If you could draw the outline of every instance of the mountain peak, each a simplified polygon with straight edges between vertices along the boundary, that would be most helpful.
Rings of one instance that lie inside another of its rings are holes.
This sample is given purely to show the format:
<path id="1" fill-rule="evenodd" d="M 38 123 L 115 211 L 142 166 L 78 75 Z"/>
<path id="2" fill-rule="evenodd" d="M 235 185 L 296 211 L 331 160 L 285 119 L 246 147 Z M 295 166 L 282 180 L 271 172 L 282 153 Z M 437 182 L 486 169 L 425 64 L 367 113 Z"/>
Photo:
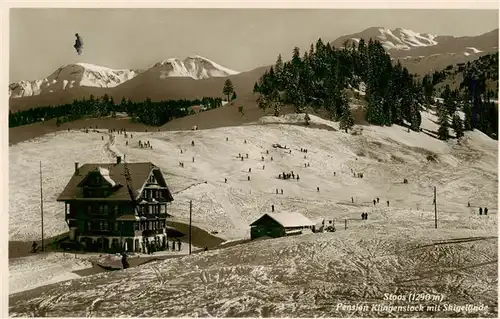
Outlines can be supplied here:
<path id="1" fill-rule="evenodd" d="M 136 70 L 120 69 L 114 69 L 87 63 L 79 62 L 77 63 L 67 64 L 60 67 L 54 72 L 44 79 L 31 81 L 20 81 L 9 85 L 9 96 L 13 98 L 51 93 L 57 91 L 70 89 L 76 87 L 94 87 L 109 88 L 114 87 L 133 78 L 140 72 Z"/>
<path id="2" fill-rule="evenodd" d="M 163 77 L 189 77 L 197 80 L 215 77 L 226 77 L 232 75 L 238 74 L 239 72 L 229 69 L 218 64 L 207 58 L 197 55 L 191 55 L 183 60 L 176 58 L 170 58 L 159 62 L 149 69 L 148 72 L 160 71 Z"/>

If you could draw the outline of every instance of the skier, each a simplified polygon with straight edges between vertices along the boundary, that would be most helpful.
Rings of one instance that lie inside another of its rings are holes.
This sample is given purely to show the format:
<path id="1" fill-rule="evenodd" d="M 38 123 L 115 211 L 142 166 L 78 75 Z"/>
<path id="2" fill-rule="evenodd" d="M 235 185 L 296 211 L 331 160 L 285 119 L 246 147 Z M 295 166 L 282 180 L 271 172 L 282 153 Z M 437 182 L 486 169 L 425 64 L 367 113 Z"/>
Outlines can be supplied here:
<path id="1" fill-rule="evenodd" d="M 470 201 L 468 201 L 468 207 L 470 207 Z"/>
<path id="2" fill-rule="evenodd" d="M 351 199 L 352 203 L 354 203 L 354 198 L 352 196 Z"/>
<path id="3" fill-rule="evenodd" d="M 479 215 L 482 215 L 482 211 L 483 211 L 481 207 L 479 209 Z"/>
<path id="4" fill-rule="evenodd" d="M 248 181 L 250 181 L 250 176 L 247 177 Z"/>
<path id="5" fill-rule="evenodd" d="M 251 173 L 251 168 L 249 168 L 248 172 Z"/>
<path id="6" fill-rule="evenodd" d="M 387 200 L 387 205 L 389 208 L 389 200 Z"/>
<path id="7" fill-rule="evenodd" d="M 376 200 L 374 198 L 373 203 L 375 207 L 376 204 Z"/>
<path id="8" fill-rule="evenodd" d="M 299 179 L 299 175 L 297 173 L 297 182 Z"/>
<path id="9" fill-rule="evenodd" d="M 379 197 L 376 198 L 377 202 L 378 204 L 379 202 Z"/>
<path id="10" fill-rule="evenodd" d="M 484 209 L 484 215 L 487 215 L 488 211 L 488 209 L 486 206 Z"/>
<path id="11" fill-rule="evenodd" d="M 225 183 L 227 183 L 227 178 L 223 179 L 225 180 Z"/>
<path id="12" fill-rule="evenodd" d="M 272 205 L 271 208 L 272 208 L 272 212 L 274 212 L 274 205 Z"/>
<path id="13" fill-rule="evenodd" d="M 193 140 L 191 143 L 192 147 L 193 146 L 195 145 Z"/>
<path id="14" fill-rule="evenodd" d="M 317 187 L 317 192 L 319 192 L 319 187 Z"/>
<path id="15" fill-rule="evenodd" d="M 281 194 L 283 194 L 283 189 L 281 189 Z"/>
<path id="16" fill-rule="evenodd" d="M 179 251 L 181 251 L 181 243 L 179 239 L 177 240 L 178 250 Z"/>

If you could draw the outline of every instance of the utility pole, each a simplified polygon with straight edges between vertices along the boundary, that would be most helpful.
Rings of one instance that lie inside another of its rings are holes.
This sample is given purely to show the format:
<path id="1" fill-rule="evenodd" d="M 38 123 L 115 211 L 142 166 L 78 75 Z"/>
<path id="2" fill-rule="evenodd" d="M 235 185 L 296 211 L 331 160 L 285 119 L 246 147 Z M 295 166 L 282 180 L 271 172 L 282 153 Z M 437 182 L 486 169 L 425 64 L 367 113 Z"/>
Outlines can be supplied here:
<path id="1" fill-rule="evenodd" d="M 40 203 L 41 213 L 41 250 L 44 251 L 44 233 L 43 226 L 44 228 L 43 221 L 43 194 L 42 175 L 42 164 L 40 160 L 40 195 L 41 199 Z"/>
<path id="2" fill-rule="evenodd" d="M 192 240 L 191 242 L 192 234 L 192 200 L 190 200 L 190 205 L 189 222 L 189 255 L 191 255 L 191 246 Z"/>
<path id="3" fill-rule="evenodd" d="M 437 218 L 438 220 L 437 214 L 437 210 L 436 193 L 436 186 L 434 186 L 434 202 L 435 218 L 435 227 L 437 230 Z"/>

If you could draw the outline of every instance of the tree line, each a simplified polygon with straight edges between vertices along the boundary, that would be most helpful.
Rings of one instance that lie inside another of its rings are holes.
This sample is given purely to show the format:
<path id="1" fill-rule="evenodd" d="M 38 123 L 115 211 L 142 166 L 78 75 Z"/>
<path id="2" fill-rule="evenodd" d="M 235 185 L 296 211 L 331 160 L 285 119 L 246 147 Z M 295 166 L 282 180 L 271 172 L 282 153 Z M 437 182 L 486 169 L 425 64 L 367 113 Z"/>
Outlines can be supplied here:
<path id="1" fill-rule="evenodd" d="M 217 108 L 222 106 L 222 98 L 204 97 L 201 99 L 189 100 L 185 99 L 154 102 L 148 98 L 144 101 L 136 102 L 123 98 L 119 104 L 115 104 L 114 99 L 105 94 L 101 97 L 95 97 L 92 95 L 88 98 L 84 98 L 80 100 L 74 100 L 72 103 L 55 106 L 48 106 L 32 108 L 26 110 L 13 113 L 9 111 L 9 127 L 13 127 L 35 123 L 56 118 L 57 125 L 86 117 L 96 117 L 115 116 L 119 112 L 127 113 L 133 120 L 147 125 L 156 126 L 160 126 L 174 119 L 193 114 L 196 112 L 190 107 L 197 105 L 202 107 L 201 111 Z"/>
<path id="2" fill-rule="evenodd" d="M 349 46 L 345 43 L 343 49 L 337 49 L 329 43 L 324 44 L 320 38 L 315 45 L 311 44 L 309 51 L 300 56 L 300 49 L 295 46 L 291 61 L 283 62 L 281 54 L 278 58 L 275 65 L 265 72 L 254 86 L 254 92 L 258 94 L 258 104 L 262 109 L 273 108 L 275 115 L 280 114 L 283 104 L 290 104 L 294 106 L 297 112 L 303 112 L 306 107 L 311 107 L 316 111 L 323 109 L 329 112 L 332 119 L 340 121 L 341 127 L 350 128 L 354 123 L 346 90 L 357 89 L 362 82 L 365 86 L 365 97 L 367 104 L 365 110 L 366 120 L 370 123 L 380 125 L 387 125 L 408 123 L 412 130 L 419 130 L 421 120 L 418 103 L 422 100 L 421 87 L 412 74 L 398 62 L 394 66 L 380 42 L 370 39 L 367 44 L 362 38 L 357 44 Z"/>
<path id="3" fill-rule="evenodd" d="M 301 56 L 299 47 L 294 47 L 291 61 L 284 62 L 280 54 L 275 64 L 267 70 L 254 85 L 258 106 L 264 110 L 270 108 L 277 117 L 285 104 L 293 105 L 296 112 L 304 112 L 307 107 L 312 107 L 315 111 L 326 110 L 330 115 L 332 120 L 339 121 L 341 129 L 353 127 L 354 122 L 349 105 L 347 90 L 359 89 L 361 82 L 365 87 L 365 121 L 375 125 L 390 125 L 395 124 L 407 126 L 414 131 L 420 131 L 422 107 L 434 106 L 435 86 L 446 77 L 446 73 L 441 70 L 425 76 L 420 80 L 398 62 L 394 63 L 379 41 L 371 39 L 367 42 L 362 39 L 348 46 L 346 41 L 343 48 L 337 49 L 329 43 L 324 44 L 320 38 L 315 45 L 311 44 L 310 49 Z M 471 78 L 465 76 L 460 90 L 453 91 L 446 89 L 444 105 L 437 108 L 440 126 L 455 128 L 460 131 L 476 128 L 493 137 L 496 137 L 497 119 L 498 109 L 489 99 L 493 93 L 486 91 L 485 80 L 498 72 L 498 64 L 495 72 L 483 72 L 476 70 L 473 91 Z M 441 139 L 448 139 L 450 134 L 444 134 L 444 128 L 440 128 L 438 134 Z M 464 121 L 458 114 L 459 109 L 465 113 Z"/>

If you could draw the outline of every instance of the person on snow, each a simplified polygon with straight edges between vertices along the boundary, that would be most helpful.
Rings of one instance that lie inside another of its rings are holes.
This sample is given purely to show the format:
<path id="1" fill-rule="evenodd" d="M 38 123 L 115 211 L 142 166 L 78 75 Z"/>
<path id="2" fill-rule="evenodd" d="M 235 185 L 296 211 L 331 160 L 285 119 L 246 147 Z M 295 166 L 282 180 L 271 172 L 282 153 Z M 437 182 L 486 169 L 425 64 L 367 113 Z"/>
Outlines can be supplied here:
<path id="1" fill-rule="evenodd" d="M 181 243 L 179 239 L 177 240 L 178 250 L 179 251 L 181 251 Z"/>
<path id="2" fill-rule="evenodd" d="M 484 215 L 487 215 L 488 211 L 488 209 L 486 206 L 484 209 Z"/>
<path id="3" fill-rule="evenodd" d="M 125 269 L 129 268 L 129 264 L 127 260 L 127 256 L 125 252 L 123 252 L 122 255 L 121 261 L 123 269 Z"/>
<path id="4" fill-rule="evenodd" d="M 482 211 L 483 211 L 481 207 L 479 209 L 479 215 L 482 215 Z"/>
<path id="5" fill-rule="evenodd" d="M 374 198 L 373 203 L 375 207 L 376 204 L 376 200 Z"/>
<path id="6" fill-rule="evenodd" d="M 33 240 L 32 247 L 32 253 L 35 253 L 37 250 L 37 246 L 38 246 L 36 242 L 34 241 Z"/>

